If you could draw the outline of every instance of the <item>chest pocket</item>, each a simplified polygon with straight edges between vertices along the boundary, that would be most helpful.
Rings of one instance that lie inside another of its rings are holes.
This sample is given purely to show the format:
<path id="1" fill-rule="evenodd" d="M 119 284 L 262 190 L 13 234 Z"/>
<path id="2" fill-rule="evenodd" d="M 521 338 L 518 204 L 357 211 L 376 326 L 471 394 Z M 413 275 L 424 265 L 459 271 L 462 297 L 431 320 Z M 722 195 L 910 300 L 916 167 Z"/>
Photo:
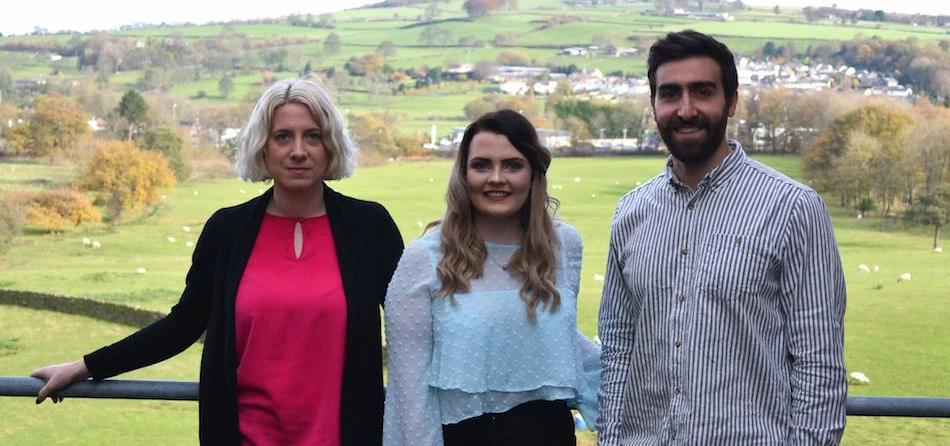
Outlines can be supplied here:
<path id="1" fill-rule="evenodd" d="M 744 235 L 726 234 L 712 234 L 706 239 L 700 265 L 702 288 L 714 297 L 725 300 L 729 300 L 763 292 L 766 285 L 766 278 L 771 262 L 767 245 L 759 238 Z"/>

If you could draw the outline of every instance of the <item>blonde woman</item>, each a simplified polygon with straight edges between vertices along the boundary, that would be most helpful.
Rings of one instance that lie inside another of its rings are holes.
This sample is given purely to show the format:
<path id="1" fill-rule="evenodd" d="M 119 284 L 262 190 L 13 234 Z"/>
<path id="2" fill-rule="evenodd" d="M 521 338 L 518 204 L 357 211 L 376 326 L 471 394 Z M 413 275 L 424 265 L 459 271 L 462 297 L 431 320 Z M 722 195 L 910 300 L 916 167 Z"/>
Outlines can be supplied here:
<path id="1" fill-rule="evenodd" d="M 102 348 L 75 362 L 38 368 L 32 375 L 48 381 L 37 396 L 37 405 L 49 396 L 57 403 L 56 391 L 78 380 L 107 378 L 162 361 L 183 351 L 205 333 L 199 388 L 199 438 L 202 444 L 240 444 L 377 445 L 381 443 L 383 396 L 379 308 L 403 246 L 401 236 L 390 215 L 381 205 L 344 196 L 332 190 L 324 181 L 348 177 L 354 171 L 356 148 L 348 136 L 342 117 L 323 87 L 311 81 L 290 78 L 272 85 L 260 98 L 243 133 L 237 156 L 237 174 L 248 181 L 273 181 L 273 187 L 249 202 L 217 211 L 206 224 L 196 246 L 182 297 L 167 316 L 114 344 Z"/>
<path id="2" fill-rule="evenodd" d="M 430 225 L 430 231 L 407 246 L 387 293 L 386 327 L 389 375 L 384 422 L 384 446 L 466 445 L 572 445 L 576 443 L 571 408 L 579 408 L 588 424 L 596 421 L 596 389 L 599 379 L 599 349 L 576 329 L 577 300 L 582 254 L 581 238 L 574 228 L 553 218 L 558 202 L 547 194 L 546 173 L 552 159 L 528 120 L 515 111 L 502 110 L 481 116 L 467 128 L 462 140 L 446 194 L 447 210 L 443 219 Z"/>

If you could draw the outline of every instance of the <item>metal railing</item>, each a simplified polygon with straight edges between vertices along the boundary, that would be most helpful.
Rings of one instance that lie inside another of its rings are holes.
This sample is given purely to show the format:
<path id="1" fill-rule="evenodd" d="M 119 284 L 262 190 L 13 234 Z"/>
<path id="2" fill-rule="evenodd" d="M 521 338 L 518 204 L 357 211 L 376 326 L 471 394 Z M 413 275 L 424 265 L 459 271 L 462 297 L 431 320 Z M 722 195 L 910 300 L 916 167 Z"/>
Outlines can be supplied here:
<path id="1" fill-rule="evenodd" d="M 91 380 L 76 383 L 58 393 L 57 396 L 68 397 L 161 400 L 198 401 L 198 383 L 190 381 L 124 380 L 110 379 L 96 382 Z M 849 396 L 847 400 L 847 415 L 854 416 L 915 417 L 950 418 L 950 398 Z M 43 380 L 30 377 L 0 376 L 0 396 L 25 397 L 34 397 L 44 384 Z"/>

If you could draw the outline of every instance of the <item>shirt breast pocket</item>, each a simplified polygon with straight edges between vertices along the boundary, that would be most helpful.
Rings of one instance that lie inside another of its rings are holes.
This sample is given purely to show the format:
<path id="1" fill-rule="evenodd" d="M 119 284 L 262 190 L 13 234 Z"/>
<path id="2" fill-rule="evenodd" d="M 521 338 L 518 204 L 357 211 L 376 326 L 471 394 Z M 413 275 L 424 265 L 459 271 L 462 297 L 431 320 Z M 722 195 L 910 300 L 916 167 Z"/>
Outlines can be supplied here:
<path id="1" fill-rule="evenodd" d="M 770 264 L 770 256 L 766 243 L 761 239 L 752 236 L 731 234 L 713 234 L 708 237 L 705 243 L 700 269 L 703 288 L 713 297 L 725 300 L 731 300 L 763 293 Z"/>

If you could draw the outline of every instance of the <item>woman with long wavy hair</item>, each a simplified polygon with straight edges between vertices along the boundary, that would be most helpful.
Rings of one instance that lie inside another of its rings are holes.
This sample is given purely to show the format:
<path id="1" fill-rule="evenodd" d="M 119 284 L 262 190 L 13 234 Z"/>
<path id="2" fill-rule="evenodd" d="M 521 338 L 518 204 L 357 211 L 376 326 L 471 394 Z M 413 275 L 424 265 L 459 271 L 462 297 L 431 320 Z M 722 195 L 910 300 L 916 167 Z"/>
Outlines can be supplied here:
<path id="1" fill-rule="evenodd" d="M 596 390 L 599 379 L 599 348 L 577 330 L 577 298 L 582 256 L 582 241 L 576 229 L 555 219 L 558 201 L 547 194 L 547 174 L 552 155 L 539 141 L 536 131 L 526 117 L 507 109 L 482 115 L 465 130 L 446 193 L 447 209 L 443 218 L 429 226 L 427 233 L 407 246 L 387 291 L 386 326 L 389 375 L 384 420 L 384 445 L 572 445 L 576 443 L 571 408 L 577 408 L 590 425 L 596 420 Z"/>

